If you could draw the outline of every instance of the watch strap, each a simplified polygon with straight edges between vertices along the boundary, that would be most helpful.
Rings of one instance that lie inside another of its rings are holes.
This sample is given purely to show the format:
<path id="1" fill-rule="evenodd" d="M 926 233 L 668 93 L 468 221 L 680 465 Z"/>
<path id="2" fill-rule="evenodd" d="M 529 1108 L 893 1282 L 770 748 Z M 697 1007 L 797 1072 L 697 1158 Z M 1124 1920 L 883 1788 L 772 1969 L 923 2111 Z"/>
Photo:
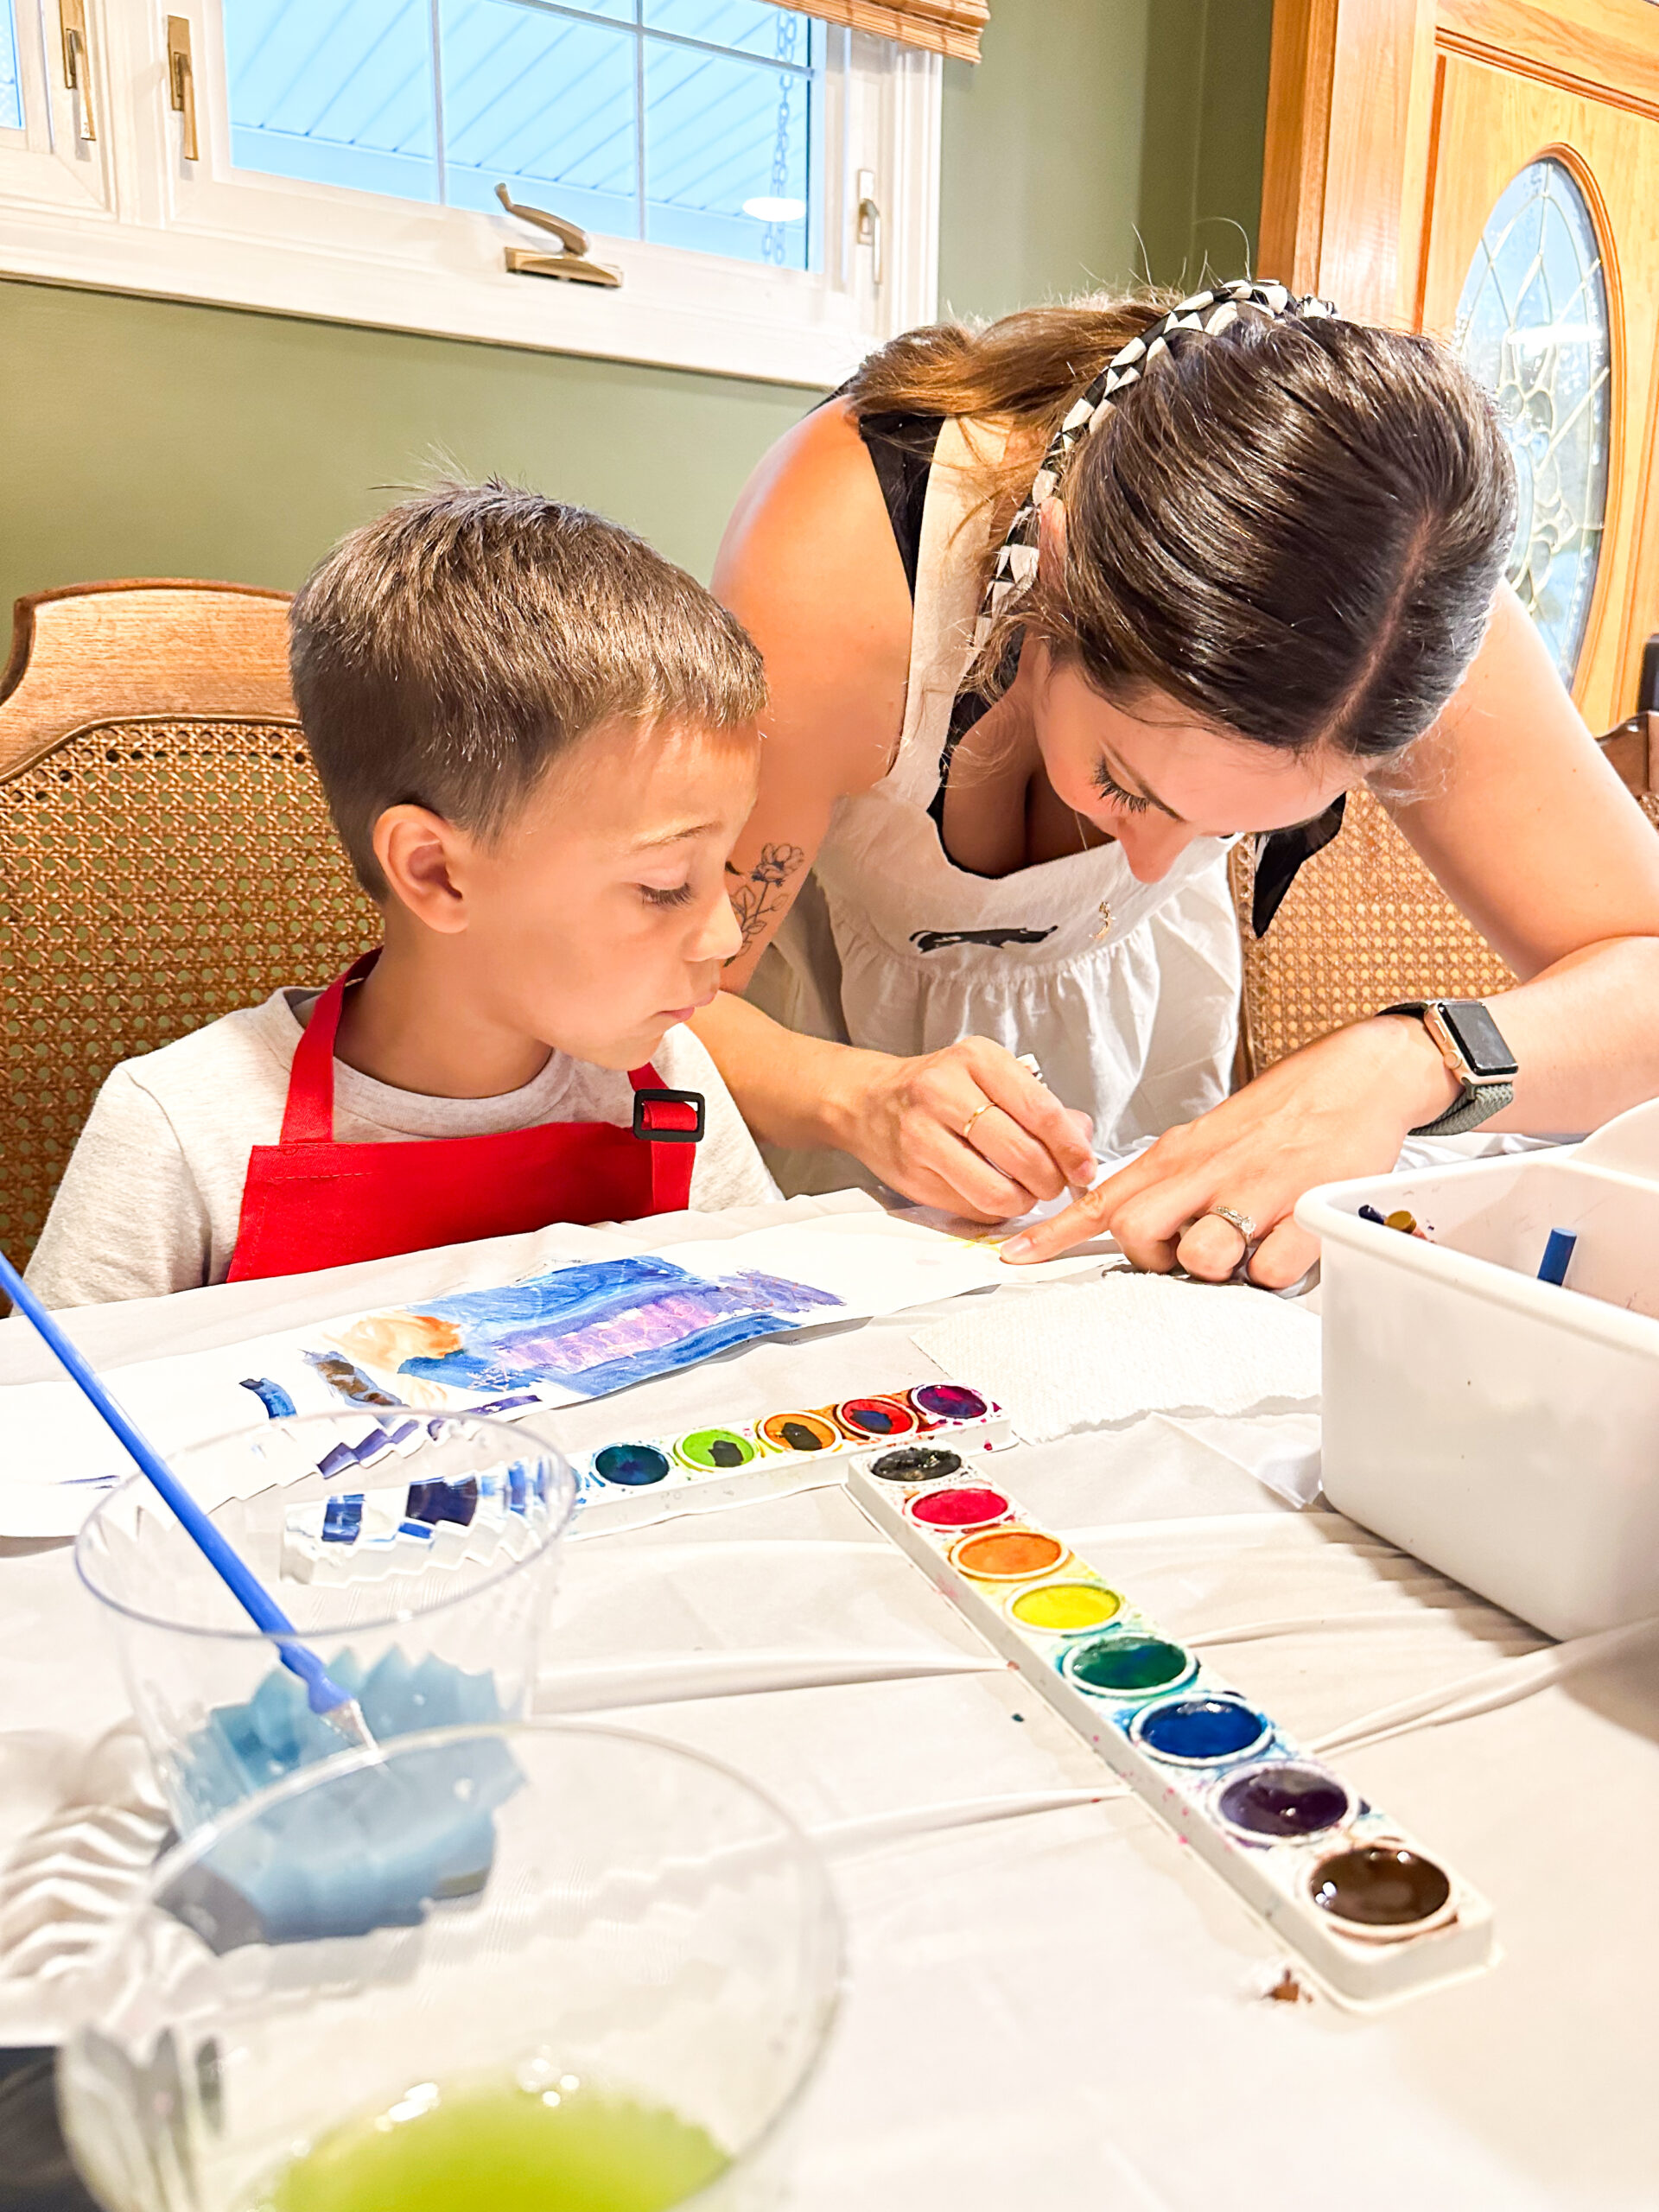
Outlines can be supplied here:
<path id="1" fill-rule="evenodd" d="M 1461 1134 L 1475 1128 L 1513 1103 L 1514 1084 L 1507 1082 L 1473 1083 L 1464 1081 L 1460 1096 L 1439 1117 L 1408 1131 L 1411 1137 L 1435 1137 Z M 1425 1016 L 1430 1006 L 1441 1001 L 1421 1001 L 1401 1002 L 1380 1010 L 1380 1015 Z"/>
<path id="2" fill-rule="evenodd" d="M 1465 1085 L 1461 1095 L 1446 1112 L 1430 1122 L 1414 1128 L 1408 1134 L 1413 1137 L 1434 1137 L 1460 1134 L 1474 1128 L 1512 1103 L 1515 1088 L 1511 1083 L 1499 1082 L 1478 1085 Z"/>

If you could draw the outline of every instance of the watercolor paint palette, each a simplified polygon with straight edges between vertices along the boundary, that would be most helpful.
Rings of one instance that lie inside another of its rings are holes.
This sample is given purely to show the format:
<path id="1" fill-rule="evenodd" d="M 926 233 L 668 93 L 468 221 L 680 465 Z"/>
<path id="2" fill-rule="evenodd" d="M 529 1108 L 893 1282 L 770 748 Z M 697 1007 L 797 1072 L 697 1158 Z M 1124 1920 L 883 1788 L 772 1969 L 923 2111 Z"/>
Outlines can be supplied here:
<path id="1" fill-rule="evenodd" d="M 842 1481 L 857 1455 L 874 1452 L 909 1454 L 907 1464 L 934 1475 L 958 1470 L 966 1456 L 1012 1443 L 1012 1426 L 997 1404 L 968 1385 L 942 1382 L 896 1391 L 850 1397 L 829 1406 L 780 1410 L 745 1424 L 706 1427 L 668 1436 L 616 1440 L 577 1460 L 578 1517 L 574 1534 L 587 1535 L 661 1518 L 667 1512 L 718 1507 L 755 1495 L 804 1489 Z"/>
<path id="2" fill-rule="evenodd" d="M 911 1455 L 887 1451 L 849 1467 L 849 1491 L 874 1524 L 897 1541 L 936 1585 L 1184 1841 L 1195 1847 L 1344 2001 L 1382 2002 L 1478 1971 L 1497 1955 L 1491 1911 L 1484 1899 L 1322 1763 L 1309 1756 L 1255 1703 L 1135 1608 L 1112 1584 L 1023 1513 L 998 1482 L 962 1467 L 923 1478 Z"/>

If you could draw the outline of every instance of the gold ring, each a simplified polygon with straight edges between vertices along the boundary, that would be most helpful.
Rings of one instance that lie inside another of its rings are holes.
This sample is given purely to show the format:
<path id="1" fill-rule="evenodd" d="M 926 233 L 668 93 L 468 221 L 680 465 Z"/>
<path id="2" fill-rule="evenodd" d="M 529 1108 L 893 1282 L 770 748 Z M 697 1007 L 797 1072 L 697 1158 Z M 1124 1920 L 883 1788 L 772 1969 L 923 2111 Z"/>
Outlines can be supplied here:
<path id="1" fill-rule="evenodd" d="M 993 1102 L 987 1101 L 972 1112 L 963 1124 L 961 1132 L 962 1138 L 965 1141 L 969 1140 L 973 1128 L 979 1118 L 986 1112 L 991 1109 Z"/>
<path id="2" fill-rule="evenodd" d="M 1248 1249 L 1255 1236 L 1257 1224 L 1249 1215 L 1224 1205 L 1215 1205 L 1204 1211 L 1198 1218 L 1201 1219 L 1213 1216 L 1225 1221 L 1239 1233 L 1244 1245 Z"/>

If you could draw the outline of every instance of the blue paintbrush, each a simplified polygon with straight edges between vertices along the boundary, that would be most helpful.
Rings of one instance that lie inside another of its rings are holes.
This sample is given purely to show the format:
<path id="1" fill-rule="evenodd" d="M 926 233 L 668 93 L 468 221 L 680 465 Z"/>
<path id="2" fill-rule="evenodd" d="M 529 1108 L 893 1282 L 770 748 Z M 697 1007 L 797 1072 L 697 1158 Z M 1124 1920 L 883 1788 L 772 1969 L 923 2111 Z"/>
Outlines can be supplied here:
<path id="1" fill-rule="evenodd" d="M 264 1587 L 105 1388 L 77 1348 L 26 1285 L 3 1254 L 0 1252 L 0 1287 L 29 1321 L 163 1500 L 257 1629 L 276 1640 L 281 1662 L 304 1682 L 310 1710 L 327 1719 L 351 1745 L 367 1747 L 374 1742 L 357 1701 L 329 1676 L 321 1659 L 297 1639 L 294 1626 Z"/>

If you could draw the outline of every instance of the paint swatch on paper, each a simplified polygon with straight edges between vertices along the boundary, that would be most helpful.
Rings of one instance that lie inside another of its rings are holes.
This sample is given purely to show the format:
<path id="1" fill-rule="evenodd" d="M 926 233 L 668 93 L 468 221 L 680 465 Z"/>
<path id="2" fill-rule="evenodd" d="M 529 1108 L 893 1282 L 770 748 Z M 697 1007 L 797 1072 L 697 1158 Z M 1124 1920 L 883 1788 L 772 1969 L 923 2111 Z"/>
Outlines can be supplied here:
<path id="1" fill-rule="evenodd" d="M 269 1378 L 258 1377 L 245 1377 L 239 1386 L 254 1395 L 264 1408 L 269 1417 L 273 1420 L 293 1416 L 296 1411 L 296 1402 L 283 1386 Z"/>
<path id="2" fill-rule="evenodd" d="M 401 1402 L 372 1381 L 359 1368 L 337 1351 L 305 1349 L 301 1354 L 305 1364 L 336 1398 L 347 1404 L 378 1408 L 393 1408 Z"/>

